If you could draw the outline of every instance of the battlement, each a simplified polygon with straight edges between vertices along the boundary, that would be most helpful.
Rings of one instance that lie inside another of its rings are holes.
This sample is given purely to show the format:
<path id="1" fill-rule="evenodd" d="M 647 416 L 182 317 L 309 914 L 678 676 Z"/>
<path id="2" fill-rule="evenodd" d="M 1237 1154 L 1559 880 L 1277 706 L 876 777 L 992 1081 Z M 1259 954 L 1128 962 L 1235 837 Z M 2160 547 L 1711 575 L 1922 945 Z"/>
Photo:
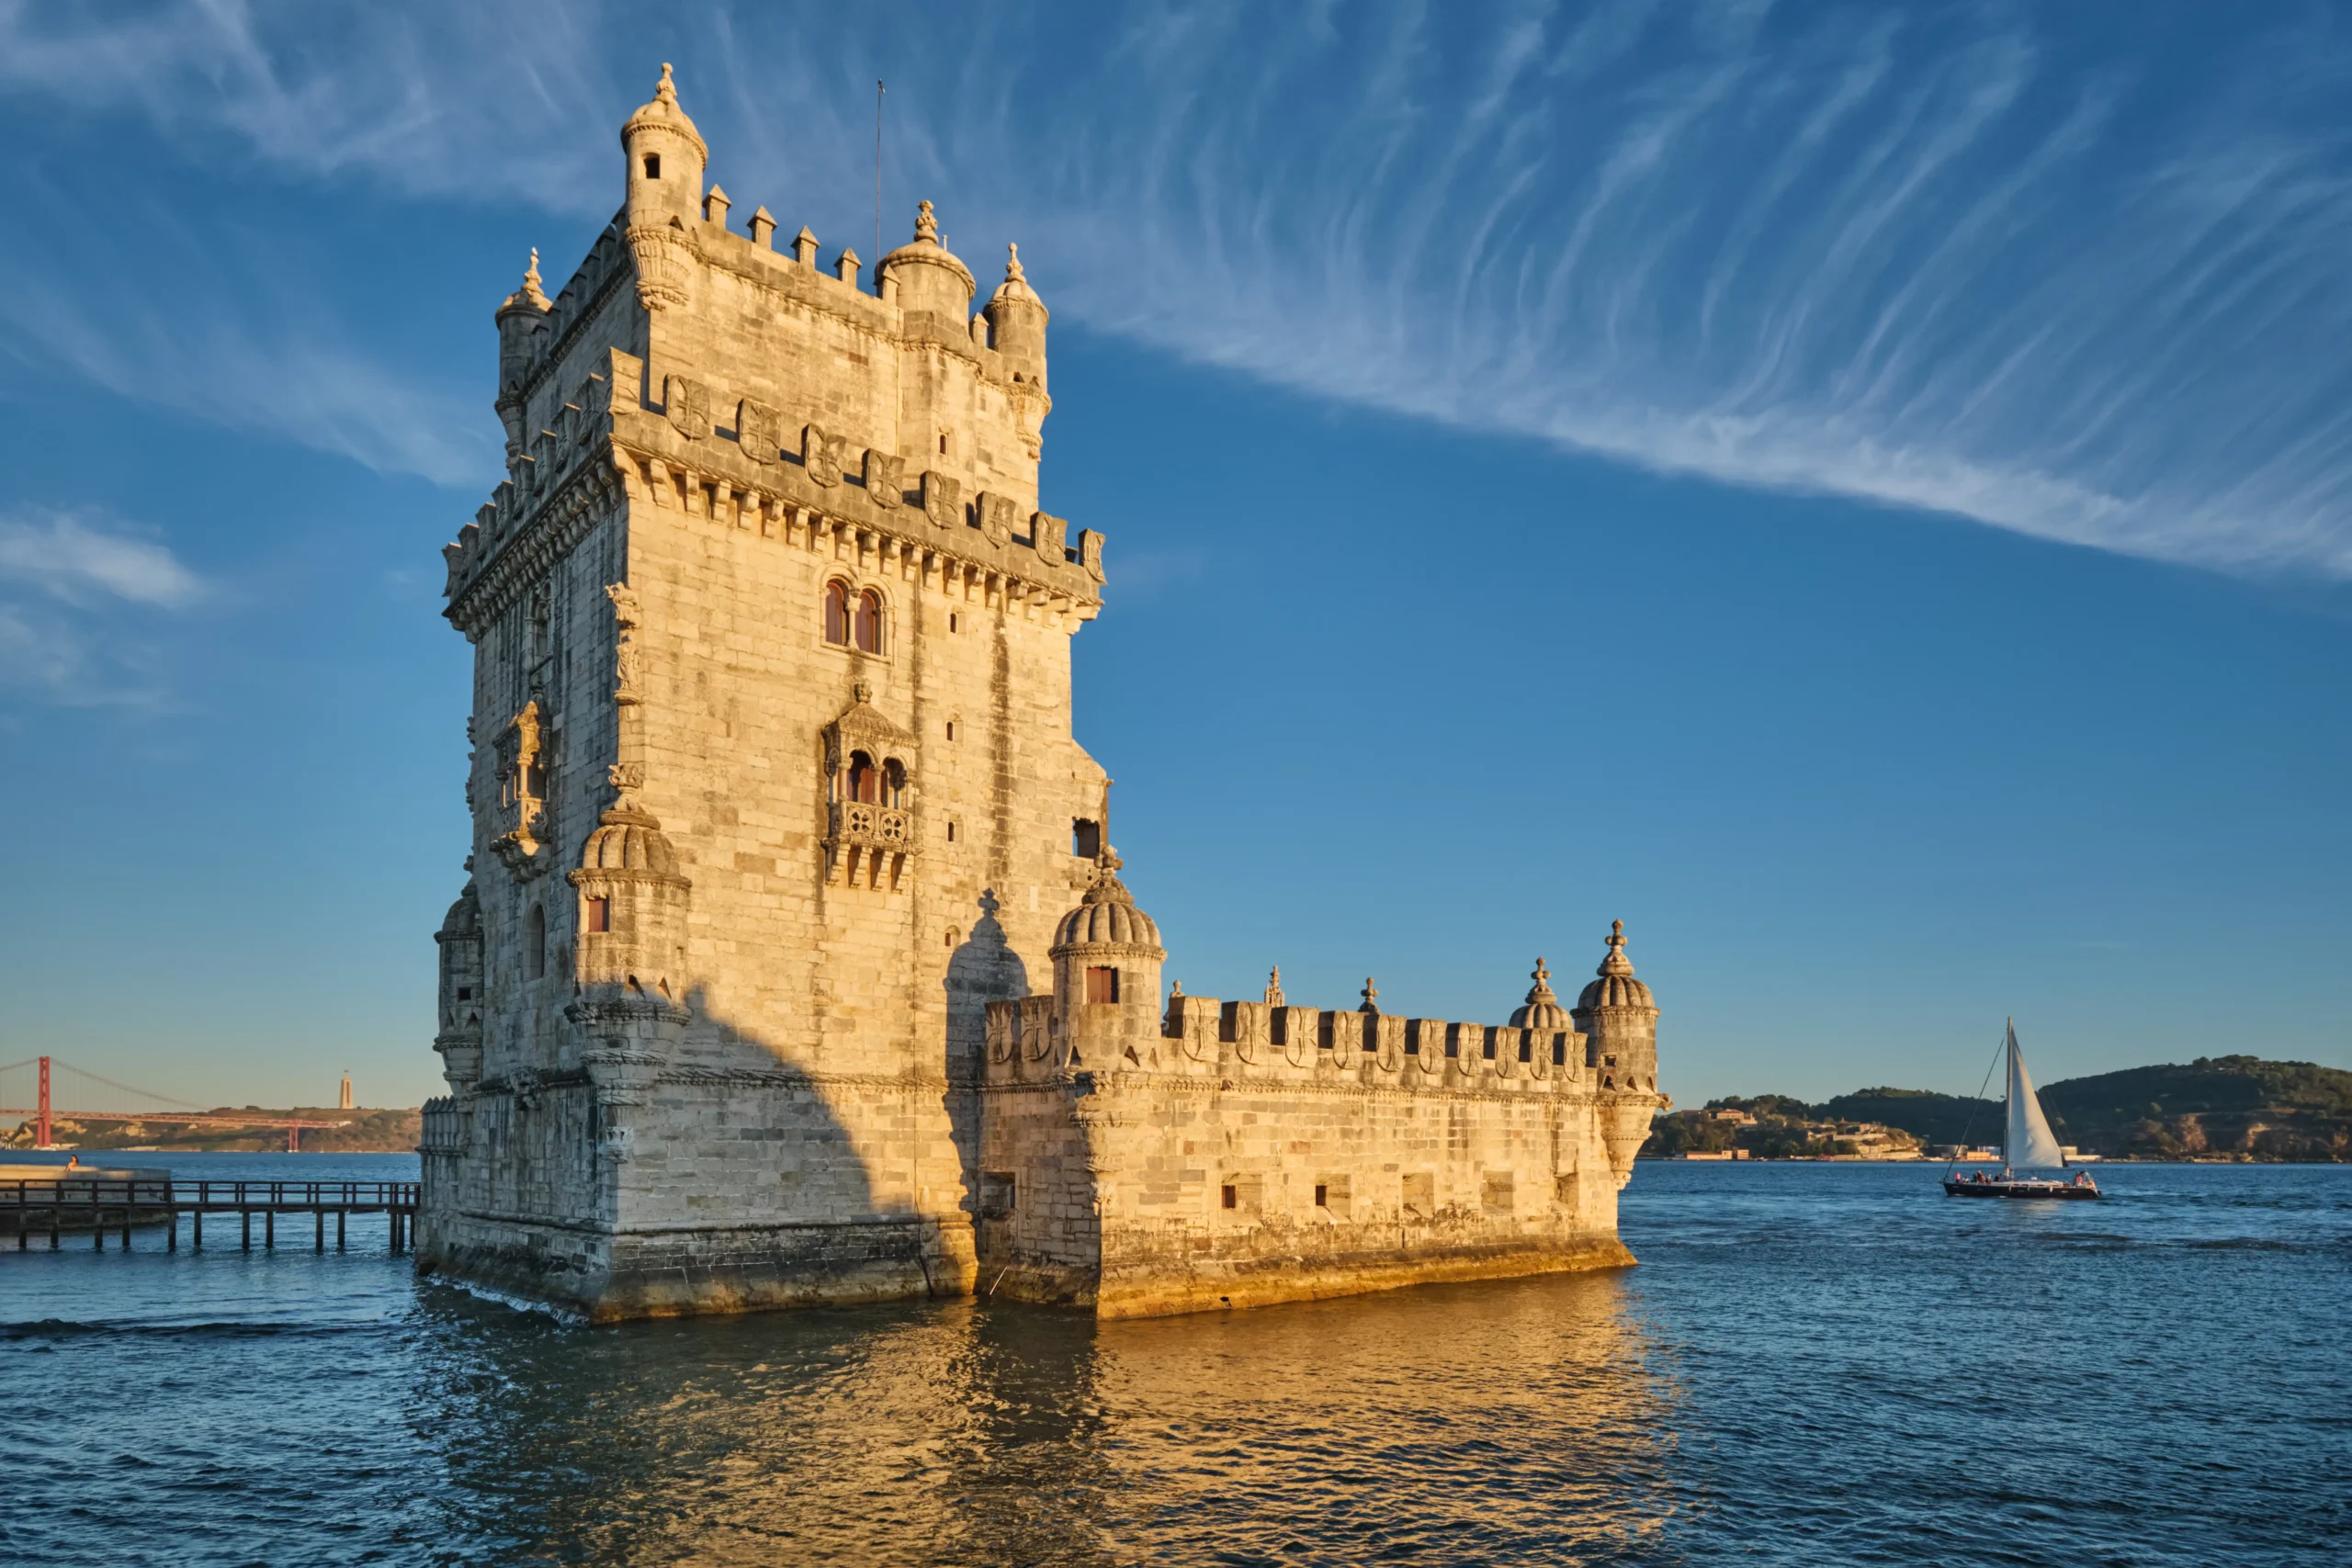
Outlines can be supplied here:
<path id="1" fill-rule="evenodd" d="M 962 479 L 932 468 L 910 473 L 902 457 L 876 447 L 854 448 L 812 422 L 787 432 L 777 410 L 707 380 L 671 375 L 656 391 L 643 358 L 612 348 L 589 368 L 514 459 L 513 473 L 443 551 L 449 618 L 464 630 L 495 616 L 559 554 L 625 499 L 805 549 L 848 551 L 860 559 L 874 558 L 926 586 L 1006 606 L 1089 620 L 1099 612 L 1105 576 L 1102 535 L 1022 504 L 1014 494 L 967 491 Z"/>
<path id="2" fill-rule="evenodd" d="M 1082 1024 L 1066 1027 L 1051 995 L 989 1004 L 982 1081 L 993 1084 L 1043 1082 L 1083 1071 L 1212 1080 L 1227 1088 L 1240 1083 L 1320 1084 L 1413 1093 L 1615 1091 L 1622 1080 L 1639 1075 L 1603 1073 L 1592 1037 L 1577 1032 L 1453 1021 L 1184 995 L 1179 987 L 1168 998 L 1161 1032 L 1149 1047 L 1126 1044 L 1113 1060 L 1089 1059 Z M 1646 1091 L 1647 1083 L 1621 1082 L 1627 1091 Z"/>

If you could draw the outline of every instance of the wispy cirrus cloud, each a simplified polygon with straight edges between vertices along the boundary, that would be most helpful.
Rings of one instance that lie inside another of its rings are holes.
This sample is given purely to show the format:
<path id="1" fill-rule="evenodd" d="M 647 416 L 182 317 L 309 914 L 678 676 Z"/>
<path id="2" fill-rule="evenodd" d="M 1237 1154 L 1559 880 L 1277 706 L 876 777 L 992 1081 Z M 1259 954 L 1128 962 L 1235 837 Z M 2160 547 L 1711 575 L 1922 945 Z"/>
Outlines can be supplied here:
<path id="1" fill-rule="evenodd" d="M 982 235 L 1014 234 L 1058 315 L 1305 391 L 1460 427 L 1530 436 L 1660 469 L 1949 513 L 2049 539 L 2202 565 L 2352 576 L 2352 370 L 2328 351 L 2352 323 L 2340 261 L 2352 239 L 2352 118 L 2335 92 L 2352 51 L 2323 13 L 2217 19 L 2199 9 L 1786 9 L 1758 3 L 1435 7 L 1397 0 L 1278 9 L 1208 0 L 1099 14 L 950 10 L 895 32 L 843 29 L 836 11 L 719 7 L 649 34 L 625 16 L 509 4 L 403 11 L 164 5 L 137 26 L 106 11 L 0 5 L 0 85 L 228 141 L 294 178 L 375 180 L 415 197 L 523 200 L 571 215 L 604 211 L 618 194 L 610 132 L 667 56 L 738 199 L 864 234 L 873 76 L 891 78 L 889 186 L 935 196 L 968 258 L 986 269 Z M 389 461 L 439 473 L 445 461 L 424 446 Z"/>
<path id="2" fill-rule="evenodd" d="M 199 599 L 206 586 L 159 537 L 113 520 L 55 510 L 0 514 L 0 682 L 67 705 L 141 705 L 156 700 L 157 691 L 130 614 L 179 609 Z"/>

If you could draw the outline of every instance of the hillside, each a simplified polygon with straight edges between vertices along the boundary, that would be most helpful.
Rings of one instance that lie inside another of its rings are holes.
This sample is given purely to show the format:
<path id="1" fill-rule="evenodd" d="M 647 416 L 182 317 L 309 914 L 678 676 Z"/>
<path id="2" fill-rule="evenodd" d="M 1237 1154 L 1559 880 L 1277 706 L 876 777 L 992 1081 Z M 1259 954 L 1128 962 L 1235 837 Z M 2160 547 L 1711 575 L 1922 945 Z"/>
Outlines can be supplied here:
<path id="1" fill-rule="evenodd" d="M 2352 1159 L 2352 1071 L 2240 1055 L 2135 1068 L 2052 1083 L 2039 1090 L 2044 1112 L 2062 1143 L 2107 1158 L 2235 1157 L 2278 1161 L 2341 1161 Z M 2001 1101 L 1882 1086 L 1852 1092 L 1813 1106 L 1781 1095 L 1710 1100 L 1705 1111 L 1663 1119 L 1643 1153 L 1669 1157 L 1687 1149 L 1747 1147 L 1759 1158 L 1804 1151 L 1800 1125 L 1876 1124 L 1900 1130 L 1928 1145 L 1998 1144 L 2004 1129 Z M 1749 1110 L 1761 1119 L 1754 1129 L 1724 1126 L 1705 1121 L 1717 1109 Z"/>
<path id="2" fill-rule="evenodd" d="M 220 1117 L 255 1117 L 253 1126 L 189 1126 L 163 1118 L 133 1122 L 105 1122 L 84 1125 L 62 1117 L 54 1121 L 51 1133 L 59 1146 L 92 1151 L 151 1148 L 163 1152 L 264 1152 L 286 1148 L 286 1130 L 266 1124 L 270 1117 L 347 1122 L 345 1126 L 304 1128 L 300 1134 L 300 1149 L 311 1153 L 405 1152 L 415 1149 L 422 1131 L 420 1109 L 359 1109 L 297 1108 L 275 1111 L 248 1106 L 221 1108 L 205 1114 Z M 31 1147 L 35 1132 L 28 1120 L 0 1138 L 0 1149 Z"/>
<path id="3" fill-rule="evenodd" d="M 2227 1055 L 2184 1065 L 2152 1066 L 2054 1083 L 2040 1091 L 2043 1109 L 2062 1140 L 2104 1155 L 2162 1157 L 2226 1154 L 2276 1160 L 2343 1160 L 2352 1157 L 2352 1072 L 2304 1063 L 2264 1061 L 2250 1055 Z"/>

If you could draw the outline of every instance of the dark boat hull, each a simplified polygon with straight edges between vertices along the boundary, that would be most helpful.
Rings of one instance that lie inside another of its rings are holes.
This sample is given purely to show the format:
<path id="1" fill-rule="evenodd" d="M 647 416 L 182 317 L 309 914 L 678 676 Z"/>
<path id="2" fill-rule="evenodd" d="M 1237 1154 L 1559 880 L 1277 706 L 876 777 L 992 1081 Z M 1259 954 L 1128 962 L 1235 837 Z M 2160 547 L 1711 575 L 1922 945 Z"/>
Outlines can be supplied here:
<path id="1" fill-rule="evenodd" d="M 1974 1181 L 1946 1178 L 1942 1185 L 1948 1196 L 2025 1200 L 2084 1201 L 2101 1199 L 2102 1193 L 2095 1186 L 2077 1186 L 2070 1182 L 2000 1180 Z"/>

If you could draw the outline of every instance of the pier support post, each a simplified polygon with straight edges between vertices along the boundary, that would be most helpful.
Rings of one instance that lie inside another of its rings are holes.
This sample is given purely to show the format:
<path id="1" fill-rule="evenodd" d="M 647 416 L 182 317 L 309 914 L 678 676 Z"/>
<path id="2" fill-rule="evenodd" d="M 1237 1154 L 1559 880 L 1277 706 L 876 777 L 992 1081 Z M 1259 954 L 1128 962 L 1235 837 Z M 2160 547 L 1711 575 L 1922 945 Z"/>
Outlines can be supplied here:
<path id="1" fill-rule="evenodd" d="M 167 1252 L 175 1252 L 177 1248 L 178 1230 L 178 1213 L 176 1209 L 167 1210 Z"/>
<path id="2" fill-rule="evenodd" d="M 346 1212 L 339 1208 L 336 1212 L 336 1238 L 337 1249 L 339 1253 L 345 1250 L 345 1224 Z"/>
<path id="3" fill-rule="evenodd" d="M 203 1242 L 202 1234 L 203 1210 L 199 1208 L 191 1213 L 192 1231 L 192 1246 L 194 1250 L 201 1250 Z"/>
<path id="4" fill-rule="evenodd" d="M 104 1251 L 105 1228 L 102 1214 L 94 1209 L 93 1213 L 94 1218 L 93 1234 L 94 1250 Z"/>
<path id="5" fill-rule="evenodd" d="M 265 1211 L 265 1250 L 274 1250 L 274 1229 L 275 1209 Z"/>
<path id="6" fill-rule="evenodd" d="M 241 1225 L 241 1246 L 243 1250 L 249 1252 L 251 1248 L 251 1223 L 252 1212 L 248 1209 L 240 1209 Z"/>
<path id="7" fill-rule="evenodd" d="M 53 1207 L 50 1215 L 51 1224 L 50 1236 L 50 1250 L 58 1251 L 60 1245 L 61 1216 Z"/>
<path id="8" fill-rule="evenodd" d="M 322 1254 L 324 1249 L 324 1210 L 314 1211 L 314 1251 Z"/>
<path id="9" fill-rule="evenodd" d="M 134 1211 L 127 1205 L 122 1212 L 121 1236 L 122 1251 L 130 1251 L 131 1244 L 131 1227 Z"/>

